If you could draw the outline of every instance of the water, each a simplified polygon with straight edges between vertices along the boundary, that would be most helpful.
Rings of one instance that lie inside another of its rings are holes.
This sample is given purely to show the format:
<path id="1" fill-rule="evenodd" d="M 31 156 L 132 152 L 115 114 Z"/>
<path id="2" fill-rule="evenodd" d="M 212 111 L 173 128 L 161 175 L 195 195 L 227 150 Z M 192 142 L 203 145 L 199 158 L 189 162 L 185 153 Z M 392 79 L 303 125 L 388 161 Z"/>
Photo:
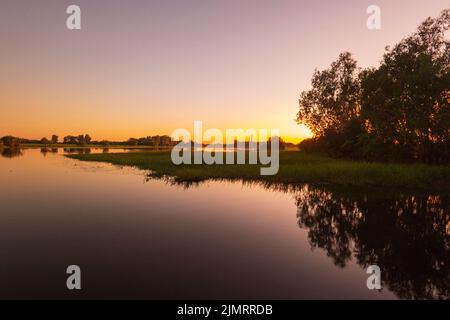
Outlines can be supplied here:
<path id="1" fill-rule="evenodd" d="M 64 150 L 26 149 L 14 154 L 4 151 L 0 160 L 0 253 L 0 298 L 159 298 L 212 298 L 297 299 L 334 298 L 343 299 L 450 298 L 450 223 L 448 195 L 437 192 L 429 193 L 393 190 L 346 190 L 329 187 L 267 185 L 236 182 L 212 181 L 194 185 L 180 185 L 147 178 L 146 172 L 130 168 L 120 168 L 108 164 L 81 162 L 63 157 Z M 80 265 L 82 272 L 82 291 L 66 290 L 66 267 L 73 264 Z M 368 290 L 366 268 L 372 264 L 378 264 L 382 271 L 382 290 Z M 107 152 L 100 148 L 90 152 Z M 124 150 L 110 149 L 110 153 Z"/>

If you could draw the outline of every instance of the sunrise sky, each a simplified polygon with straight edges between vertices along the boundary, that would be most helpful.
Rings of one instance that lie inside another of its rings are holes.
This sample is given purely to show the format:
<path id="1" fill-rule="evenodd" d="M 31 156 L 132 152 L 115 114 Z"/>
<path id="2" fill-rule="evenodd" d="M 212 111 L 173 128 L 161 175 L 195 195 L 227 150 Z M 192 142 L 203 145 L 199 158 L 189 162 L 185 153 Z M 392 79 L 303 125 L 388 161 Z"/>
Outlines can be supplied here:
<path id="1" fill-rule="evenodd" d="M 156 1 L 42 0 L 38 1 L 2 0 L 0 6 L 0 137 L 7 134 L 36 139 L 56 133 L 61 137 L 68 134 L 88 133 L 95 139 L 123 140 L 127 138 L 170 133 L 177 128 L 192 129 L 194 120 L 202 120 L 205 128 L 279 128 L 283 138 L 296 143 L 309 132 L 295 123 L 299 92 L 308 89 L 314 68 L 326 68 L 344 49 L 352 52 L 362 67 L 377 65 L 386 45 L 391 45 L 412 32 L 427 16 L 436 16 L 450 4 L 448 0 L 386 0 L 305 1 L 263 0 L 164 0 Z M 71 31 L 66 28 L 66 9 L 69 4 L 78 4 L 82 11 L 82 30 Z M 382 29 L 377 32 L 366 28 L 366 7 L 374 3 L 381 7 Z"/>

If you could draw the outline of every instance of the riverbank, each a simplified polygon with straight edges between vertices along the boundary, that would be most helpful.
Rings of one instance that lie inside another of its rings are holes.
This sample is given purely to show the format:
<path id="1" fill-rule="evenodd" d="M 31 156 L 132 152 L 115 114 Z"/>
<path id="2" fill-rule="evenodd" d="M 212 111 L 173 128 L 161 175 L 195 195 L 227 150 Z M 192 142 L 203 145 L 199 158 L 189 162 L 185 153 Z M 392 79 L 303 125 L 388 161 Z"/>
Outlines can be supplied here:
<path id="1" fill-rule="evenodd" d="M 136 167 L 140 169 L 152 171 L 151 175 L 155 177 L 171 176 L 180 182 L 191 182 L 212 179 L 250 180 L 283 183 L 301 183 L 324 184 L 383 186 L 396 187 L 405 187 L 429 189 L 448 189 L 450 178 L 450 166 L 434 166 L 419 164 L 394 164 L 361 162 L 337 159 L 333 159 L 322 155 L 288 151 L 280 152 L 280 168 L 278 174 L 271 176 L 260 176 L 260 165 L 209 165 L 204 164 L 198 165 L 174 165 L 171 161 L 170 152 L 155 151 L 153 152 L 98 154 L 88 154 L 66 155 L 66 157 L 83 161 L 107 162 L 116 165 Z"/>

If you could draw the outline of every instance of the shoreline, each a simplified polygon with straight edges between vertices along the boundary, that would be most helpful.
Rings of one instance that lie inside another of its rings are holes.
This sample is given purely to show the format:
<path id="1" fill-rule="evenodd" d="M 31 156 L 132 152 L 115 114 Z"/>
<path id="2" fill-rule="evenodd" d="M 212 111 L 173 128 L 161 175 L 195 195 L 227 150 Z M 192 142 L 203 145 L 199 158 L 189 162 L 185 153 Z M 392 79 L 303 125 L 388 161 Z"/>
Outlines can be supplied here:
<path id="1" fill-rule="evenodd" d="M 295 184 L 306 183 L 320 185 L 359 186 L 380 187 L 409 188 L 429 190 L 450 190 L 450 166 L 440 165 L 408 164 L 365 162 L 330 158 L 326 156 L 301 152 L 285 151 L 280 151 L 280 168 L 278 174 L 271 176 L 260 176 L 259 171 L 262 165 L 208 165 L 204 164 L 194 165 L 176 165 L 171 162 L 170 151 L 154 151 L 134 153 L 88 154 L 65 155 L 65 157 L 82 161 L 103 162 L 121 166 L 129 166 L 151 171 L 150 176 L 156 178 L 171 177 L 177 183 L 201 182 L 201 181 L 222 179 L 229 180 L 258 181 L 268 183 Z"/>

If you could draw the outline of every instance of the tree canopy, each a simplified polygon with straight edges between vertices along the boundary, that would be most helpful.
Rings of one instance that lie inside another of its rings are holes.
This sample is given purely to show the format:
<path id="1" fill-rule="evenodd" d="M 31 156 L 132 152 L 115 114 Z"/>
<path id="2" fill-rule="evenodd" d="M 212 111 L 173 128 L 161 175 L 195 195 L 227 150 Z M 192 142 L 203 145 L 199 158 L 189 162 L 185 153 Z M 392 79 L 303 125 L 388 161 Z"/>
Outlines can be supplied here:
<path id="1" fill-rule="evenodd" d="M 450 157 L 449 125 L 450 121 L 450 42 L 444 35 L 450 28 L 450 9 L 442 12 L 439 17 L 426 19 L 415 32 L 391 48 L 388 47 L 378 67 L 362 70 L 358 68 L 356 60 L 347 52 L 340 54 L 337 60 L 331 64 L 330 68 L 322 71 L 315 71 L 311 81 L 312 89 L 301 93 L 297 121 L 308 126 L 314 134 L 314 139 L 302 143 L 303 149 L 313 149 L 326 151 L 332 155 L 371 159 L 420 161 L 428 163 L 435 162 L 448 162 Z"/>

